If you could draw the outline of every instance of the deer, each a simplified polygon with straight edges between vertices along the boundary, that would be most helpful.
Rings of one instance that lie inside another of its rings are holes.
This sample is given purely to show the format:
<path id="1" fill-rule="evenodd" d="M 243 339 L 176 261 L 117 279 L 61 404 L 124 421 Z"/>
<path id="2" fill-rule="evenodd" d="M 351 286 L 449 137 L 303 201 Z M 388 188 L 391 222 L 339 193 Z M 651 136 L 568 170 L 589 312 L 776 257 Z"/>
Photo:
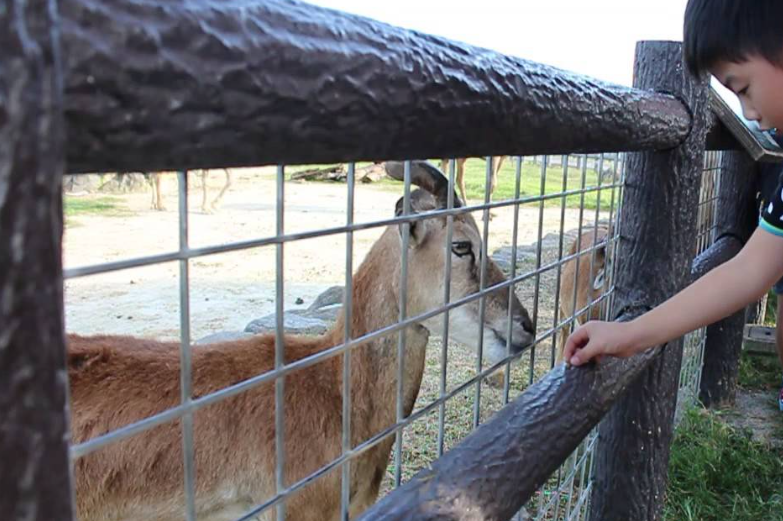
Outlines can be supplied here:
<path id="1" fill-rule="evenodd" d="M 562 354 L 568 337 L 576 328 L 590 320 L 600 320 L 604 307 L 603 303 L 594 305 L 575 316 L 576 312 L 583 309 L 600 298 L 606 289 L 611 264 L 606 252 L 606 241 L 611 235 L 611 228 L 605 225 L 599 225 L 595 228 L 583 229 L 579 238 L 575 238 L 568 249 L 568 256 L 576 255 L 578 246 L 580 252 L 577 272 L 577 256 L 568 260 L 563 264 L 559 290 L 559 309 L 561 319 L 574 316 L 574 327 L 569 324 L 563 327 L 560 332 L 560 343 L 557 353 L 557 363 L 562 362 Z"/>
<path id="2" fill-rule="evenodd" d="M 205 170 L 197 170 L 198 174 L 201 179 L 202 191 L 202 197 L 201 208 L 202 212 L 207 214 L 216 212 L 222 203 L 223 198 L 230 187 L 232 183 L 232 177 L 229 169 L 223 168 L 225 179 L 223 186 L 217 196 L 210 202 L 208 200 L 208 192 L 207 179 L 210 171 Z M 162 175 L 167 174 L 162 171 L 157 173 L 145 173 L 151 188 L 152 195 L 151 204 L 151 209 L 161 211 L 166 211 L 165 202 L 162 193 Z"/>
<path id="3" fill-rule="evenodd" d="M 352 448 L 396 423 L 398 331 L 353 345 L 350 354 L 350 380 L 343 381 L 343 356 L 333 356 L 284 376 L 284 480 L 287 487 L 341 456 L 343 385 L 349 385 L 351 403 L 350 440 Z M 350 334 L 354 339 L 398 322 L 401 288 L 407 284 L 407 316 L 420 315 L 444 305 L 445 260 L 451 257 L 451 302 L 478 292 L 482 240 L 476 223 L 469 213 L 453 215 L 451 244 L 446 249 L 447 217 L 437 216 L 408 223 L 407 281 L 400 280 L 403 224 L 386 227 L 352 278 Z M 179 343 L 122 336 L 82 336 L 69 333 L 67 358 L 72 417 L 72 441 L 81 443 L 180 404 Z M 195 476 L 195 504 L 199 520 L 222 521 L 236 518 L 275 495 L 275 384 L 270 380 L 242 393 L 193 411 L 193 437 Z M 184 505 L 181 427 L 175 420 L 79 457 L 74 463 L 76 506 L 80 521 L 181 520 Z M 195 399 L 274 369 L 275 334 L 264 335 L 192 348 L 192 394 Z M 486 294 L 482 341 L 488 359 L 500 360 L 529 346 L 534 337 L 530 315 L 507 285 Z M 341 474 L 336 468 L 285 499 L 286 521 L 339 520 L 341 505 Z M 376 501 L 394 441 L 389 435 L 350 461 L 350 517 L 358 516 Z M 406 417 L 412 412 L 423 378 L 426 348 L 431 330 L 439 332 L 444 325 L 443 313 L 405 327 L 402 409 Z M 434 165 L 419 160 L 411 163 L 411 182 L 419 187 L 408 195 L 413 215 L 446 208 L 450 189 L 447 179 Z M 342 344 L 346 321 L 342 313 L 327 333 L 316 337 L 286 335 L 282 343 L 286 365 Z M 453 340 L 475 345 L 482 326 L 477 298 L 451 310 L 448 319 Z M 487 257 L 486 288 L 506 281 L 499 267 Z M 386 162 L 386 172 L 395 179 L 403 179 L 403 165 L 398 162 Z M 274 507 L 260 515 L 263 520 L 277 519 Z M 402 198 L 396 204 L 395 215 L 403 215 Z M 454 194 L 454 207 L 463 207 L 462 201 Z"/>
<path id="4" fill-rule="evenodd" d="M 455 160 L 456 182 L 459 188 L 459 191 L 463 201 L 467 201 L 466 189 L 464 179 L 464 165 L 468 158 L 456 158 Z M 490 190 L 490 200 L 497 185 L 497 176 L 505 159 L 505 156 L 496 156 L 492 158 Z M 443 172 L 447 172 L 448 159 L 441 159 L 441 169 Z"/>

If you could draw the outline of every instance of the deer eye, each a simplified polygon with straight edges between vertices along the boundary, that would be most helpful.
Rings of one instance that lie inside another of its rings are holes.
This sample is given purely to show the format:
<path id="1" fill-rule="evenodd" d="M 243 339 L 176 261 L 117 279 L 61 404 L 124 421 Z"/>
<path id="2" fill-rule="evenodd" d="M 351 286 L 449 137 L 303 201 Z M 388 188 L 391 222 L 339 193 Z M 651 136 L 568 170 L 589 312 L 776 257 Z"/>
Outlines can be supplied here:
<path id="1" fill-rule="evenodd" d="M 472 254 L 472 245 L 470 241 L 456 241 L 452 243 L 452 252 L 459 257 L 462 257 L 466 255 Z"/>

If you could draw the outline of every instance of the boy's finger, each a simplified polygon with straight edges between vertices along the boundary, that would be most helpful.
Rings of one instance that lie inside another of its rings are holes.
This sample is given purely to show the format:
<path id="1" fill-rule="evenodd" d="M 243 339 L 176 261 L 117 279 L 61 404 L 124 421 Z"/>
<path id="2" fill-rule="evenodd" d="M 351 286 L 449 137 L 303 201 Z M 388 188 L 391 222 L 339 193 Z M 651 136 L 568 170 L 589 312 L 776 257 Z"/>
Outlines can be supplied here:
<path id="1" fill-rule="evenodd" d="M 574 356 L 575 352 L 588 342 L 589 336 L 587 328 L 583 326 L 575 331 L 568 337 L 563 354 L 563 360 L 570 361 Z M 579 365 L 578 363 L 573 365 Z"/>
<path id="2" fill-rule="evenodd" d="M 594 358 L 597 358 L 604 353 L 601 348 L 601 344 L 594 342 L 588 342 L 583 348 L 574 353 L 570 360 L 571 365 L 577 366 L 585 364 Z"/>

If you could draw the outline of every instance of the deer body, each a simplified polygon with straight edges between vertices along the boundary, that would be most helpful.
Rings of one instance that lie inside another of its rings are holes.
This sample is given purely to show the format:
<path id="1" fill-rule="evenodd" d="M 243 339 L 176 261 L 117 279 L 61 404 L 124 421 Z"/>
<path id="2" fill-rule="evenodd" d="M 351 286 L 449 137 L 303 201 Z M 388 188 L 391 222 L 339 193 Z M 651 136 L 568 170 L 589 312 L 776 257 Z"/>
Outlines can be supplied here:
<path id="1" fill-rule="evenodd" d="M 268 382 L 235 396 L 198 409 L 193 415 L 196 508 L 199 520 L 221 521 L 236 518 L 275 495 L 275 382 Z M 68 365 L 71 388 L 73 440 L 80 443 L 180 404 L 179 344 L 115 336 L 84 337 L 69 335 Z M 81 521 L 181 520 L 185 509 L 181 422 L 170 422 L 83 456 L 74 463 L 77 509 Z M 335 356 L 284 377 L 285 487 L 291 486 L 341 455 L 343 382 L 342 356 Z M 398 334 L 394 333 L 354 347 L 351 352 L 351 438 L 353 447 L 396 423 Z M 399 312 L 401 243 L 397 227 L 389 227 L 371 249 L 353 278 L 351 332 L 352 339 L 398 322 Z M 262 336 L 192 348 L 192 395 L 197 398 L 274 369 L 275 335 Z M 408 315 L 420 314 L 443 304 L 444 220 L 435 218 L 411 224 L 411 246 L 408 251 Z M 340 513 L 340 473 L 339 466 L 286 499 L 286 521 L 337 520 Z M 376 500 L 394 439 L 389 436 L 351 461 L 351 517 L 358 515 Z M 411 414 L 421 384 L 430 329 L 440 324 L 441 318 L 407 327 L 403 380 L 403 413 Z M 485 343 L 489 353 L 505 352 L 505 340 L 501 336 L 508 326 L 508 289 L 486 296 Z M 344 318 L 341 314 L 333 328 L 321 337 L 285 336 L 284 351 L 287 364 L 343 343 Z M 476 260 L 455 255 L 451 288 L 455 300 L 477 289 Z M 515 352 L 532 340 L 530 318 L 514 296 L 512 313 Z M 480 236 L 470 214 L 454 217 L 455 244 L 480 247 Z M 478 301 L 454 309 L 451 318 L 457 340 L 472 319 L 474 342 L 478 324 Z M 442 201 L 419 189 L 411 194 L 414 211 L 425 211 L 442 205 Z M 493 285 L 504 280 L 497 265 L 489 261 L 487 279 Z M 273 507 L 260 519 L 273 520 L 276 514 Z"/>
<path id="2" fill-rule="evenodd" d="M 601 297 L 605 290 L 608 279 L 606 245 L 602 245 L 593 251 L 595 245 L 606 241 L 610 234 L 609 227 L 599 225 L 596 229 L 583 230 L 579 239 L 574 239 L 568 251 L 569 256 L 576 254 L 578 245 L 580 251 L 578 267 L 576 258 L 570 259 L 564 263 L 561 275 L 560 290 L 560 320 L 570 317 Z M 562 359 L 562 354 L 566 341 L 572 330 L 590 320 L 599 320 L 604 306 L 596 304 L 587 311 L 577 314 L 573 328 L 569 325 L 562 327 L 560 334 L 561 339 L 557 359 L 559 363 Z"/>

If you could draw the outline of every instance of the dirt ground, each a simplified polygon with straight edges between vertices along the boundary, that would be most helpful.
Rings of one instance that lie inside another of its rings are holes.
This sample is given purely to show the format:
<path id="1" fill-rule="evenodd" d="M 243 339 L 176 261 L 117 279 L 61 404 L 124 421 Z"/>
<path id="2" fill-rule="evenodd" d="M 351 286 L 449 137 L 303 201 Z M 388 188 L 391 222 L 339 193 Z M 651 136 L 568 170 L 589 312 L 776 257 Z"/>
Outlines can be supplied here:
<path id="1" fill-rule="evenodd" d="M 734 426 L 750 433 L 753 439 L 779 449 L 783 449 L 783 423 L 776 399 L 777 397 L 775 390 L 762 391 L 758 390 L 738 389 L 735 406 L 727 411 L 727 419 Z"/>
<path id="2" fill-rule="evenodd" d="M 164 339 L 179 338 L 179 262 L 173 262 L 72 279 L 66 282 L 66 327 L 68 332 L 127 334 Z M 215 332 L 242 330 L 249 321 L 274 312 L 275 286 L 275 246 L 205 256 L 191 260 L 189 269 L 190 289 L 191 338 L 197 339 Z M 68 218 L 64 241 L 64 265 L 70 268 L 176 251 L 178 247 L 178 223 L 175 176 L 163 180 L 168 211 L 151 211 L 149 193 L 136 193 L 116 196 L 126 210 Z M 189 246 L 203 247 L 275 236 L 276 221 L 274 169 L 235 170 L 233 184 L 220 211 L 207 215 L 200 210 L 201 190 L 192 186 L 189 195 Z M 318 294 L 330 286 L 344 284 L 345 256 L 345 234 L 291 242 L 285 245 L 285 309 L 306 308 Z M 345 184 L 289 182 L 285 187 L 285 234 L 289 234 L 345 225 Z M 403 194 L 386 186 L 356 185 L 354 221 L 358 223 L 393 217 L 395 201 Z M 493 210 L 489 238 L 490 252 L 512 243 L 513 207 Z M 537 242 L 539 208 L 520 208 L 518 245 Z M 379 227 L 354 233 L 353 260 L 355 269 L 384 228 Z M 560 208 L 546 208 L 543 214 L 543 234 L 560 231 Z M 579 210 L 566 210 L 565 230 L 577 228 Z M 532 291 L 519 288 L 523 303 L 532 311 Z M 215 174 L 210 181 L 214 194 L 223 178 Z M 585 222 L 594 217 L 594 212 L 585 211 Z M 552 293 L 554 288 L 541 288 L 541 294 Z M 474 214 L 481 228 L 481 211 Z"/>

